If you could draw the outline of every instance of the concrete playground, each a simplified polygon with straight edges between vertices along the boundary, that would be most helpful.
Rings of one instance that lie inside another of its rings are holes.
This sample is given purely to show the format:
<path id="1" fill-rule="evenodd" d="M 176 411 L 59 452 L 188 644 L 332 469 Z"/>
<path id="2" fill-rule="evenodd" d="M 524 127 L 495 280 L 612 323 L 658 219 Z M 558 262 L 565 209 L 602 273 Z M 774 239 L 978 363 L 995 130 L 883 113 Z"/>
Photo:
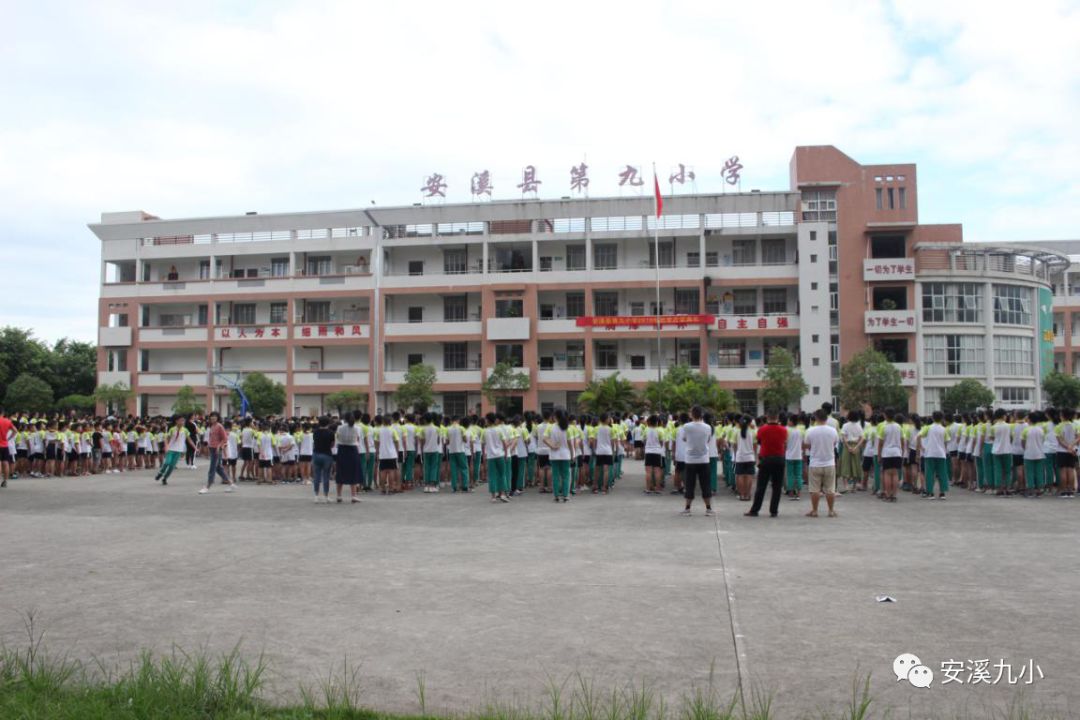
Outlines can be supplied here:
<path id="1" fill-rule="evenodd" d="M 805 518 L 808 501 L 782 501 L 780 518 L 743 518 L 748 505 L 723 492 L 715 519 L 705 517 L 699 500 L 692 518 L 679 517 L 680 498 L 643 496 L 641 463 L 629 462 L 626 476 L 610 496 L 581 496 L 562 506 L 533 491 L 509 504 L 490 504 L 486 494 L 372 496 L 355 506 L 312 504 L 310 486 L 243 486 L 235 493 L 196 494 L 205 471 L 178 470 L 167 488 L 153 483 L 150 473 L 12 481 L 0 494 L 0 640 L 10 646 L 25 643 L 24 617 L 31 612 L 50 652 L 120 663 L 144 648 L 228 651 L 240 641 L 245 655 L 264 653 L 273 668 L 272 685 L 282 701 L 295 700 L 299 683 L 318 683 L 346 663 L 357 670 L 364 704 L 387 710 L 417 712 L 417 676 L 423 674 L 429 711 L 466 711 L 493 701 L 539 706 L 549 685 L 580 673 L 603 689 L 645 683 L 673 703 L 711 678 L 723 698 L 742 689 L 771 692 L 780 717 L 818 716 L 848 703 L 856 677 L 872 674 L 873 707 L 903 717 L 986 716 L 1018 699 L 1053 716 L 1080 717 L 1080 686 L 1072 677 L 1080 656 L 1080 566 L 1076 546 L 1080 499 L 998 499 L 955 490 L 944 503 L 907 496 L 890 506 L 862 493 L 838 499 L 839 518 Z M 893 675 L 893 659 L 912 652 L 936 674 L 929 688 L 917 688 Z"/>

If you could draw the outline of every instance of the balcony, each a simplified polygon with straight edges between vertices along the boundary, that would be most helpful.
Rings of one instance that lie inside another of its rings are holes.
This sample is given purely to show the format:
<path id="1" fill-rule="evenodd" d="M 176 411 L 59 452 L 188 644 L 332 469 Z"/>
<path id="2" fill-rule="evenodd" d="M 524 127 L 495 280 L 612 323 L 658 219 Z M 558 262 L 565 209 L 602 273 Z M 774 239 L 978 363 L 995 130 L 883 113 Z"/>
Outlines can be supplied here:
<path id="1" fill-rule="evenodd" d="M 529 340 L 531 331 L 531 318 L 488 318 L 486 322 L 487 340 Z"/>
<path id="2" fill-rule="evenodd" d="M 384 336 L 388 339 L 396 337 L 413 336 L 430 336 L 438 338 L 445 336 L 468 335 L 474 335 L 478 336 L 482 333 L 483 325 L 480 321 L 470 322 L 427 322 L 413 323 L 389 322 L 384 325 Z"/>
<path id="3" fill-rule="evenodd" d="M 544 319 L 538 320 L 537 327 L 538 334 L 553 333 L 580 333 L 585 330 L 577 326 L 575 319 L 561 319 Z"/>
<path id="4" fill-rule="evenodd" d="M 300 324 L 293 327 L 294 338 L 304 340 L 356 340 L 370 338 L 370 325 L 366 322 L 361 323 L 344 321 L 342 322 L 314 323 Z"/>
<path id="5" fill-rule="evenodd" d="M 789 262 L 781 263 L 761 263 L 731 264 L 705 268 L 703 273 L 702 269 L 697 269 L 699 277 L 703 274 L 710 276 L 716 281 L 737 279 L 748 280 L 789 280 L 797 283 L 798 277 L 798 265 L 792 257 Z"/>
<path id="6" fill-rule="evenodd" d="M 869 310 L 865 312 L 864 329 L 865 333 L 870 334 L 897 333 L 915 333 L 917 328 L 916 313 L 912 310 Z"/>
<path id="7" fill-rule="evenodd" d="M 166 327 L 143 327 L 139 329 L 139 337 L 140 343 L 153 342 L 192 342 L 207 341 L 208 331 L 205 326 L 168 326 Z"/>
<path id="8" fill-rule="evenodd" d="M 913 258 L 865 258 L 863 264 L 864 281 L 906 281 L 915 279 L 915 262 Z"/>
<path id="9" fill-rule="evenodd" d="M 129 388 L 131 387 L 131 373 L 128 371 L 98 371 L 98 383 L 113 385 L 120 383 Z"/>
<path id="10" fill-rule="evenodd" d="M 123 327 L 100 327 L 98 345 L 105 347 L 124 347 L 132 345 L 132 329 L 128 326 Z"/>
<path id="11" fill-rule="evenodd" d="M 274 276 L 268 275 L 240 278 L 225 277 L 214 279 L 184 278 L 174 280 L 116 283 L 105 283 L 101 289 L 101 296 L 106 298 L 123 297 L 176 297 L 267 292 L 279 293 L 313 291 L 374 289 L 373 276 L 369 273 L 354 272 L 319 275 Z"/>
<path id="12" fill-rule="evenodd" d="M 755 382 L 761 379 L 757 373 L 765 367 L 761 364 L 749 364 L 741 366 L 724 366 L 726 367 L 712 366 L 709 367 L 709 375 L 717 380 L 721 382 Z"/>
<path id="13" fill-rule="evenodd" d="M 138 384 L 140 389 L 151 388 L 178 388 L 186 385 L 195 386 L 206 386 L 208 376 L 206 371 L 198 371 L 154 372 L 139 372 L 138 377 Z"/>
<path id="14" fill-rule="evenodd" d="M 300 387 L 355 386 L 368 386 L 370 377 L 368 370 L 325 370 L 321 371 L 293 371 L 293 384 Z"/>
<path id="15" fill-rule="evenodd" d="M 586 382 L 584 369 L 551 369 L 549 370 L 539 370 L 537 376 L 538 383 L 579 383 L 583 384 Z"/>
<path id="16" fill-rule="evenodd" d="M 658 380 L 658 374 L 657 368 L 596 368 L 593 372 L 593 379 L 596 380 L 604 379 L 618 373 L 620 378 L 636 383 L 644 383 Z"/>
<path id="17" fill-rule="evenodd" d="M 800 317 L 796 314 L 766 314 L 762 313 L 751 315 L 717 315 L 716 328 L 719 330 L 734 333 L 749 333 L 761 331 L 781 332 L 796 331 L 800 328 Z"/>
<path id="18" fill-rule="evenodd" d="M 448 384 L 470 384 L 478 387 L 482 382 L 482 373 L 478 368 L 468 370 L 438 370 L 435 382 L 436 386 Z M 384 383 L 392 385 L 399 385 L 405 381 L 406 371 L 392 370 L 386 370 L 383 374 Z"/>
<path id="19" fill-rule="evenodd" d="M 219 326 L 214 328 L 214 338 L 216 342 L 237 343 L 264 341 L 285 341 L 288 337 L 289 333 L 287 325 L 280 324 L 272 325 L 243 325 Z"/>

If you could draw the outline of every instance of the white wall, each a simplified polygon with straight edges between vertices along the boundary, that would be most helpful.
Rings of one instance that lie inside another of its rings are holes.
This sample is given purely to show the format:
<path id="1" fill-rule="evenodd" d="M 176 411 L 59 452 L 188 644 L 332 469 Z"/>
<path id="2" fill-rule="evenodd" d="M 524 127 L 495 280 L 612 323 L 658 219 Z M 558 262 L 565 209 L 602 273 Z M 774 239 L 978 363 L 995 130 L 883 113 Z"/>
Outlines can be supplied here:
<path id="1" fill-rule="evenodd" d="M 286 367 L 286 353 L 284 347 L 236 347 L 218 350 L 222 365 L 229 368 L 240 368 L 244 370 L 264 371 L 273 370 L 283 371 Z"/>
<path id="2" fill-rule="evenodd" d="M 803 223 L 798 226 L 798 252 L 801 259 L 799 277 L 800 322 L 799 336 L 801 356 L 801 372 L 809 389 L 800 406 L 803 411 L 815 410 L 832 397 L 831 387 L 830 336 L 828 223 Z M 810 263 L 810 254 L 817 255 L 817 263 Z M 814 357 L 819 358 L 819 366 L 813 366 Z M 817 235 L 815 240 L 809 239 L 812 231 Z M 811 342 L 814 335 L 818 337 L 818 343 Z M 817 283 L 817 290 L 812 289 L 812 283 Z"/>
<path id="3" fill-rule="evenodd" d="M 299 347 L 295 349 L 294 370 L 299 371 L 306 371 L 310 369 L 312 361 L 321 363 L 321 370 L 369 370 L 368 346 L 364 345 L 334 345 L 321 348 L 315 347 Z"/>
<path id="4" fill-rule="evenodd" d="M 183 349 L 154 349 L 148 350 L 148 367 L 147 372 L 178 372 L 207 371 L 207 355 L 205 349 L 197 348 L 185 348 Z"/>

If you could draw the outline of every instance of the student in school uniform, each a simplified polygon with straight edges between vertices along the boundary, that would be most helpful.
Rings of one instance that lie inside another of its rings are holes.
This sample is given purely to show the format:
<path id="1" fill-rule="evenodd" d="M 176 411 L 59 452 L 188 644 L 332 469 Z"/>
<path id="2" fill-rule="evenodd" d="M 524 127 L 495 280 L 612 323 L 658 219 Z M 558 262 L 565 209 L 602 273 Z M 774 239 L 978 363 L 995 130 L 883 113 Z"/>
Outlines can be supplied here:
<path id="1" fill-rule="evenodd" d="M 418 436 L 422 451 L 423 475 L 423 493 L 437 493 L 439 489 L 439 477 L 440 463 L 442 451 L 440 434 L 437 426 L 438 417 L 431 413 L 425 413 L 421 418 L 422 428 Z M 405 452 L 407 458 L 409 450 L 406 445 Z"/>
<path id="2" fill-rule="evenodd" d="M 735 450 L 734 457 L 737 493 L 741 501 L 750 501 L 753 487 L 757 457 L 756 434 L 750 427 L 751 419 L 749 415 L 744 415 L 739 419 L 735 443 Z"/>
<path id="3" fill-rule="evenodd" d="M 186 418 L 179 414 L 174 420 L 174 424 L 166 434 L 166 455 L 163 465 L 155 477 L 155 481 L 160 481 L 162 486 L 166 486 L 169 478 L 187 448 L 193 445 L 189 430 L 186 426 Z"/>
<path id="4" fill-rule="evenodd" d="M 922 439 L 922 452 L 924 467 L 926 488 L 924 497 L 928 499 L 934 499 L 935 480 L 937 481 L 938 495 L 937 499 L 944 500 L 948 489 L 947 443 L 948 433 L 943 424 L 944 414 L 940 411 L 934 411 L 932 418 L 932 423 L 923 428 Z"/>
<path id="5" fill-rule="evenodd" d="M 553 502 L 569 503 L 570 467 L 573 456 L 573 452 L 568 435 L 569 425 L 566 413 L 561 409 L 556 409 L 553 415 L 546 424 L 542 441 L 548 448 L 551 473 L 553 480 Z"/>
<path id="6" fill-rule="evenodd" d="M 799 413 L 793 413 L 787 417 L 787 439 L 785 449 L 785 461 L 786 493 L 791 500 L 798 500 L 802 489 L 803 461 L 803 443 L 804 429 L 800 421 Z"/>
<path id="7" fill-rule="evenodd" d="M 877 455 L 880 459 L 882 471 L 882 491 L 881 498 L 888 502 L 896 502 L 900 483 L 900 476 L 906 451 L 902 426 L 904 419 L 903 414 L 897 414 L 892 408 L 887 408 L 884 413 L 884 420 L 877 430 Z"/>
<path id="8" fill-rule="evenodd" d="M 1077 488 L 1077 456 L 1078 434 L 1075 422 L 1075 414 L 1073 410 L 1067 408 L 1060 411 L 1062 420 L 1054 426 L 1058 445 L 1057 464 L 1059 469 L 1060 497 L 1074 498 Z"/>
<path id="9" fill-rule="evenodd" d="M 1033 411 L 1030 415 L 1029 422 L 1021 437 L 1021 444 L 1023 448 L 1025 486 L 1024 491 L 1024 497 L 1032 498 L 1041 496 L 1043 492 L 1046 459 L 1045 444 L 1045 432 L 1042 426 L 1044 419 L 1043 413 L 1039 411 Z"/>
<path id="10" fill-rule="evenodd" d="M 484 457 L 486 461 L 489 491 L 491 498 L 491 502 L 510 502 L 508 492 L 509 482 L 506 476 L 508 443 L 502 427 L 502 416 L 494 413 L 487 413 L 487 426 L 484 430 L 483 441 Z"/>

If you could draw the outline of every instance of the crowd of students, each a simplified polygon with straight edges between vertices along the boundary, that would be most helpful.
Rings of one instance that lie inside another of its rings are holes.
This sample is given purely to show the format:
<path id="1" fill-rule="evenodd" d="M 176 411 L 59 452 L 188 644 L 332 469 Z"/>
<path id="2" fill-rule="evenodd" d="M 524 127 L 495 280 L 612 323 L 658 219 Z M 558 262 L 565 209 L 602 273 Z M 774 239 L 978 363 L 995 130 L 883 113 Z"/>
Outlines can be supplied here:
<path id="1" fill-rule="evenodd" d="M 769 514 L 775 515 L 778 489 L 795 501 L 809 485 L 812 505 L 809 515 L 816 516 L 818 497 L 825 496 L 832 516 L 834 496 L 850 492 L 868 492 L 894 503 L 902 491 L 944 501 L 951 486 L 1003 497 L 1075 496 L 1080 421 L 1072 410 L 996 411 L 922 417 L 889 410 L 867 416 L 857 410 L 840 419 L 827 404 L 814 414 L 785 413 L 755 418 L 737 412 L 714 416 L 696 409 L 687 414 L 629 414 L 575 415 L 559 410 L 506 417 L 499 413 L 448 418 L 435 413 L 346 414 L 342 417 L 219 419 L 216 414 L 169 418 L 85 419 L 0 415 L 0 458 L 4 486 L 11 476 L 50 477 L 155 470 L 155 480 L 165 486 L 178 464 L 196 470 L 196 457 L 209 456 L 211 466 L 202 493 L 208 493 L 217 475 L 228 492 L 245 480 L 262 484 L 311 483 L 315 502 L 331 502 L 330 484 L 336 484 L 336 502 L 359 502 L 361 492 L 395 494 L 407 491 L 470 493 L 485 483 L 492 503 L 506 503 L 531 487 L 563 504 L 579 492 L 606 494 L 623 475 L 624 458 L 643 460 L 645 494 L 684 494 L 688 513 L 697 487 L 711 515 L 711 499 L 722 483 L 742 501 L 753 501 L 749 515 L 757 515 L 766 487 L 775 488 Z"/>

